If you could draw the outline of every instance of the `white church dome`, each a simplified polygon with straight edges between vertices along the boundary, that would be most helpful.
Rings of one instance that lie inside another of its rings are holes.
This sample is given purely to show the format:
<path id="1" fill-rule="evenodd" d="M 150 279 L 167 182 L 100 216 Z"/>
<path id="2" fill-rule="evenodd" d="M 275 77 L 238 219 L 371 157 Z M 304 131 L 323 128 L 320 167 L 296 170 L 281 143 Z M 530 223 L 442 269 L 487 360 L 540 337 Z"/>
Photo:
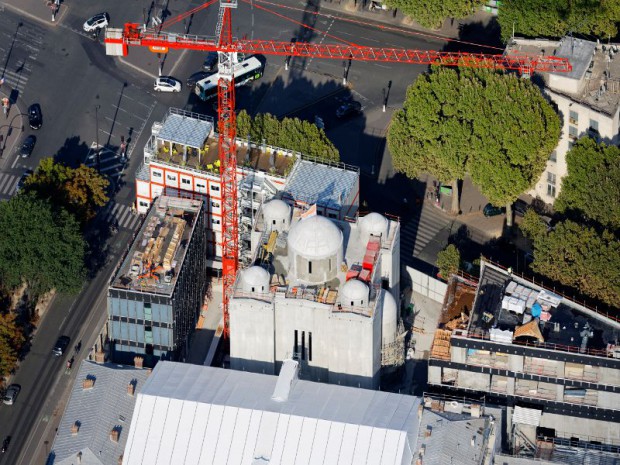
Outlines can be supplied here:
<path id="1" fill-rule="evenodd" d="M 244 292 L 252 292 L 265 293 L 269 291 L 270 276 L 268 271 L 261 267 L 257 266 L 252 266 L 242 271 L 241 282 L 242 288 Z"/>
<path id="2" fill-rule="evenodd" d="M 382 310 L 382 344 L 384 345 L 389 344 L 395 341 L 397 329 L 397 312 L 398 314 L 397 304 L 392 294 L 388 290 L 383 290 L 384 296 Z"/>
<path id="3" fill-rule="evenodd" d="M 361 229 L 363 233 L 368 235 L 372 234 L 373 235 L 386 237 L 388 232 L 389 222 L 384 216 L 375 212 L 373 212 L 360 219 L 360 223 Z"/>
<path id="4" fill-rule="evenodd" d="M 360 306 L 368 304 L 369 294 L 369 287 L 364 283 L 356 279 L 351 279 L 344 284 L 342 288 L 340 301 L 343 306 Z"/>
<path id="5" fill-rule="evenodd" d="M 262 208 L 263 217 L 266 225 L 274 229 L 281 230 L 288 229 L 290 218 L 290 206 L 285 202 L 279 199 L 274 199 L 265 203 Z"/>
<path id="6" fill-rule="evenodd" d="M 330 257 L 341 253 L 343 238 L 342 232 L 333 222 L 324 217 L 318 215 L 302 219 L 293 225 L 288 235 L 288 246 L 290 251 L 307 259 L 316 260 Z"/>

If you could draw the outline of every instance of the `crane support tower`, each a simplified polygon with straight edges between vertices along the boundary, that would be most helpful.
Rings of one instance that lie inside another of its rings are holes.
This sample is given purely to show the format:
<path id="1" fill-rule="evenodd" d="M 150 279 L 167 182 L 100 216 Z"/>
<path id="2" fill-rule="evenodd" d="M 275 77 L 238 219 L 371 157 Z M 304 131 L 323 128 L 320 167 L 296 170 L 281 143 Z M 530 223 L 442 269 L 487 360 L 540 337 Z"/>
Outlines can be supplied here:
<path id="1" fill-rule="evenodd" d="M 265 40 L 233 39 L 232 32 L 231 10 L 237 8 L 237 0 L 220 0 L 219 17 L 215 36 L 201 36 L 166 32 L 162 29 L 212 5 L 217 0 L 211 0 L 165 22 L 156 29 L 144 27 L 137 23 L 128 23 L 122 28 L 107 28 L 105 35 L 106 54 L 125 57 L 130 46 L 149 47 L 153 50 L 182 49 L 205 51 L 216 51 L 218 55 L 220 78 L 218 82 L 218 120 L 220 171 L 222 188 L 222 238 L 223 296 L 222 306 L 225 338 L 229 335 L 228 307 L 238 268 L 238 204 L 236 170 L 237 166 L 236 153 L 235 94 L 233 66 L 236 53 L 272 55 L 343 60 L 402 63 L 514 70 L 524 74 L 536 72 L 570 72 L 572 67 L 568 59 L 554 56 L 490 54 L 370 47 L 350 43 L 342 44 L 320 44 L 304 42 L 289 42 Z"/>

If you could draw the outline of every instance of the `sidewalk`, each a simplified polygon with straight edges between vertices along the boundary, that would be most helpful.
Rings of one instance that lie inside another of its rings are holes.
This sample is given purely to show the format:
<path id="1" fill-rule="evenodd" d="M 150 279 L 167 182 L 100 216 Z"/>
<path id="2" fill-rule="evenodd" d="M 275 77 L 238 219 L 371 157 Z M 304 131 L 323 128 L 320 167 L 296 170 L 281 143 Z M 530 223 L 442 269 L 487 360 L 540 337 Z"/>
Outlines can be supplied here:
<path id="1" fill-rule="evenodd" d="M 11 95 L 5 93 L 9 89 L 2 89 L 0 92 L 0 100 L 7 97 L 11 102 L 11 106 L 7 117 L 0 116 L 0 168 L 6 168 L 7 162 L 11 157 L 10 157 L 25 128 L 27 116 L 18 103 L 11 100 Z"/>
<path id="2" fill-rule="evenodd" d="M 55 17 L 55 21 L 52 21 L 52 10 L 48 5 L 48 0 L 4 0 L 0 3 L 0 7 L 6 7 L 28 18 L 50 25 L 54 26 L 61 23 L 68 10 L 68 6 L 66 5 L 64 0 L 60 0 L 60 6 L 58 12 Z"/>

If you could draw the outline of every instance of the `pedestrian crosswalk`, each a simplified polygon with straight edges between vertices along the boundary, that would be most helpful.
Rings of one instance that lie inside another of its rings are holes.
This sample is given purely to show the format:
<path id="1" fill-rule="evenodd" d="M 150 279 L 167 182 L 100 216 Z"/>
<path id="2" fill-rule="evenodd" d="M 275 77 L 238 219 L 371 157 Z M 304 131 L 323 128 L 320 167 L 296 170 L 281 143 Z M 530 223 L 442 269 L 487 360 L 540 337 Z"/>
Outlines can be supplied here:
<path id="1" fill-rule="evenodd" d="M 105 208 L 103 213 L 104 223 L 111 225 L 117 224 L 119 228 L 129 229 L 133 231 L 138 227 L 141 221 L 141 216 L 132 212 L 131 207 L 126 205 L 114 202 L 110 202 Z"/>
<path id="2" fill-rule="evenodd" d="M 418 257 L 431 241 L 435 239 L 442 230 L 449 228 L 452 221 L 450 218 L 442 214 L 433 206 L 425 205 L 420 212 L 420 214 L 412 219 L 401 227 L 401 260 L 402 264 L 411 266 L 413 263 L 413 259 Z"/>
<path id="3" fill-rule="evenodd" d="M 9 198 L 15 193 L 17 184 L 19 177 L 18 175 L 12 175 L 8 173 L 0 173 L 0 195 L 4 198 Z"/>
<path id="4" fill-rule="evenodd" d="M 120 154 L 120 151 L 113 151 L 106 147 L 100 147 L 99 160 L 97 160 L 97 144 L 93 142 L 90 148 L 84 164 L 87 166 L 97 169 L 101 173 L 109 177 L 118 179 L 121 175 L 126 162 Z"/>

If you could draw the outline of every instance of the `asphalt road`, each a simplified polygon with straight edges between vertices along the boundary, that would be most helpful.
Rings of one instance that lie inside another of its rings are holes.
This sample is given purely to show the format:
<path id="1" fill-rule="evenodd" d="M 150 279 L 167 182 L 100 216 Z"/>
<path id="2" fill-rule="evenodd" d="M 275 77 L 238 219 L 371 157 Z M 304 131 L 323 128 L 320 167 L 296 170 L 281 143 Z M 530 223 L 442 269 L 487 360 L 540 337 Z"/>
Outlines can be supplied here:
<path id="1" fill-rule="evenodd" d="M 0 161 L 0 199 L 8 199 L 15 191 L 3 187 L 15 184 L 25 168 L 35 168 L 43 157 L 52 156 L 73 166 L 83 162 L 99 168 L 110 177 L 117 189 L 111 214 L 102 215 L 102 222 L 110 221 L 114 213 L 123 210 L 124 219 L 134 198 L 133 175 L 141 162 L 142 150 L 154 120 L 160 120 L 168 107 L 173 106 L 214 114 L 211 103 L 198 102 L 186 87 L 180 95 L 153 95 L 151 75 L 156 74 L 159 61 L 152 55 L 141 72 L 105 55 L 101 40 L 80 31 L 84 19 L 100 11 L 103 7 L 88 0 L 74 0 L 60 27 L 52 28 L 21 18 L 7 10 L 0 17 L 0 66 L 4 65 L 9 84 L 19 92 L 15 96 L 25 109 L 32 102 L 41 103 L 44 122 L 32 157 L 22 160 L 5 153 Z M 295 115 L 312 120 L 316 114 L 324 118 L 328 134 L 340 150 L 343 161 L 362 167 L 363 172 L 372 173 L 382 165 L 382 136 L 389 121 L 391 109 L 403 103 L 406 88 L 424 68 L 420 66 L 398 64 L 353 63 L 348 72 L 346 87 L 341 82 L 347 64 L 340 61 L 293 59 L 289 70 L 284 70 L 284 57 L 267 57 L 265 76 L 259 81 L 237 92 L 238 107 L 253 112 L 270 112 L 277 115 Z M 59 359 L 51 356 L 51 348 L 58 335 L 65 334 L 84 347 L 74 363 L 79 363 L 105 320 L 105 292 L 112 267 L 128 243 L 137 224 L 135 220 L 127 220 L 99 258 L 91 279 L 78 297 L 58 296 L 41 323 L 29 351 L 13 381 L 23 386 L 14 406 L 0 405 L 0 439 L 7 435 L 14 436 L 9 451 L 0 458 L 0 464 L 33 464 L 45 448 L 43 444 L 62 414 L 62 403 L 72 382 L 72 373 L 65 374 L 64 364 L 68 355 Z M 371 29 L 365 24 L 337 21 L 316 9 L 304 11 L 294 0 L 284 0 L 292 9 L 278 9 L 279 13 L 299 21 L 307 21 L 333 36 L 364 45 L 426 49 L 441 49 L 441 42 L 401 32 Z M 235 36 L 262 39 L 289 40 L 293 38 L 321 43 L 335 40 L 326 33 L 302 31 L 298 25 L 260 10 L 257 5 L 241 2 L 233 17 Z M 181 80 L 200 69 L 205 54 L 176 52 L 165 58 L 164 74 L 172 73 Z M 115 27 L 129 21 L 141 22 L 142 9 L 150 2 L 119 0 L 104 3 Z M 215 5 L 192 21 L 190 32 L 211 35 L 215 29 L 217 11 Z M 334 118 L 335 108 L 345 99 L 358 99 L 364 106 L 363 115 L 343 121 Z M 125 164 L 117 153 L 121 135 L 129 142 L 129 161 Z M 191 2 L 175 1 L 169 5 L 172 15 L 185 11 Z M 99 165 L 92 149 L 98 146 L 105 147 Z M 389 88 L 388 111 L 383 114 L 384 90 Z M 405 182 L 398 189 L 408 189 Z M 32 131 L 25 129 L 24 136 Z"/>

